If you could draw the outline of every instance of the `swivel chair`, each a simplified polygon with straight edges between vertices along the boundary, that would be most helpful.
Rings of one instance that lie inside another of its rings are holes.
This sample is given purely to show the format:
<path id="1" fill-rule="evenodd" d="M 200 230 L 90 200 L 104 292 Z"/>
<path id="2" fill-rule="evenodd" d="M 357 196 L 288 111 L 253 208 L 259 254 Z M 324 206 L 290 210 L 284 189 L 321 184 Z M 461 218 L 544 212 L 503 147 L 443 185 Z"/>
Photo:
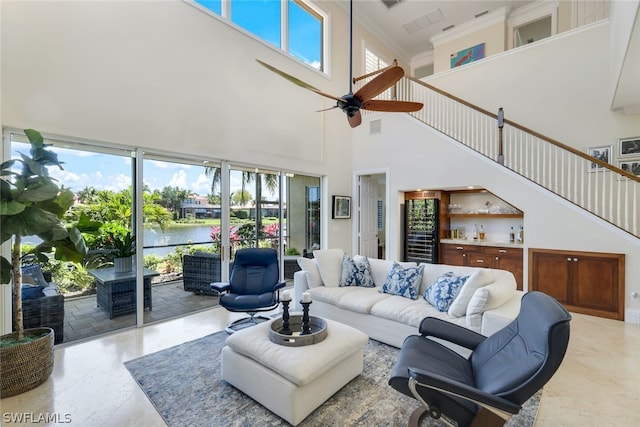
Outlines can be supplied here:
<path id="1" fill-rule="evenodd" d="M 270 319 L 264 316 L 255 316 L 258 312 L 271 310 L 277 307 L 279 302 L 278 290 L 285 286 L 285 282 L 279 282 L 279 265 L 276 251 L 268 248 L 239 249 L 236 253 L 229 283 L 211 283 L 211 289 L 221 293 L 220 305 L 232 312 L 247 312 L 249 316 L 230 323 L 225 329 L 230 334 L 236 331 Z"/>
<path id="2" fill-rule="evenodd" d="M 493 426 L 502 425 L 521 409 L 521 405 L 546 384 L 560 366 L 568 346 L 571 316 L 556 300 L 540 292 L 529 292 L 523 296 L 520 313 L 515 320 L 503 329 L 488 337 L 443 320 L 428 317 L 422 320 L 419 329 L 420 334 L 407 337 L 403 344 L 389 382 L 393 388 L 421 402 L 424 406 L 417 409 L 410 418 L 409 425 L 418 425 L 425 414 L 436 419 L 444 415 L 441 421 L 452 426 L 451 419 L 459 426 L 478 425 Z M 441 339 L 472 350 L 471 355 L 467 358 L 429 337 Z"/>

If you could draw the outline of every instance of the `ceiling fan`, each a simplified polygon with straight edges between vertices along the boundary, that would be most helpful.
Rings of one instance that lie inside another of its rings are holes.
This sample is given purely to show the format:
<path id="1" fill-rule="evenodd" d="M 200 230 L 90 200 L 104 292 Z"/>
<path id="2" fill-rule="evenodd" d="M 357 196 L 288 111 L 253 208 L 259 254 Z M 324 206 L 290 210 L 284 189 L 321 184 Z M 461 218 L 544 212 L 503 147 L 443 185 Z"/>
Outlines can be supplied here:
<path id="1" fill-rule="evenodd" d="M 349 93 L 339 97 L 325 93 L 309 84 L 274 67 L 260 60 L 256 59 L 264 67 L 301 87 L 312 91 L 320 95 L 337 101 L 336 105 L 322 111 L 339 108 L 347 114 L 348 122 L 353 129 L 361 124 L 362 119 L 360 109 L 385 112 L 411 112 L 418 111 L 423 107 L 423 103 L 405 101 L 383 100 L 375 100 L 374 98 L 392 86 L 404 76 L 404 70 L 397 65 L 391 66 L 353 93 L 352 89 L 353 77 L 353 0 L 350 0 L 350 70 Z"/>

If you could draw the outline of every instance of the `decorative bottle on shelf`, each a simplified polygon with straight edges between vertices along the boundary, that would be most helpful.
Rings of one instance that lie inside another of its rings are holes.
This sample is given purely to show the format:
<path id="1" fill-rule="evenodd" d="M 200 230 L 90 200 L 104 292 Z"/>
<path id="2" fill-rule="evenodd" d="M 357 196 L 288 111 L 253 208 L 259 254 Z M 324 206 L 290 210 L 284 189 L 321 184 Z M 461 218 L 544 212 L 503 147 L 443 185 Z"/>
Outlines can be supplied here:
<path id="1" fill-rule="evenodd" d="M 480 225 L 480 229 L 478 235 L 478 239 L 482 241 L 485 239 L 485 233 L 483 229 L 483 225 Z"/>
<path id="2" fill-rule="evenodd" d="M 515 235 L 514 228 L 512 225 L 510 230 L 509 237 L 509 242 L 511 243 L 515 243 Z"/>
<path id="3" fill-rule="evenodd" d="M 478 240 L 478 228 L 477 224 L 474 224 L 473 240 Z"/>

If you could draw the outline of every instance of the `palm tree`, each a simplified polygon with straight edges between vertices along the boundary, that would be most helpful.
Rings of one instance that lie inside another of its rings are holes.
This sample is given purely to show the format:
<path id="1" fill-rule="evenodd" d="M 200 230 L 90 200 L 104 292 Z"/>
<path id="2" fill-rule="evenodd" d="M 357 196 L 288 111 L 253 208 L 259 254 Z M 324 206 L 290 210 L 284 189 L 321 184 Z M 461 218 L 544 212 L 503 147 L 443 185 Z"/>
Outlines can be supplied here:
<path id="1" fill-rule="evenodd" d="M 256 195 L 255 202 L 256 213 L 255 222 L 255 240 L 257 245 L 259 234 L 262 229 L 262 185 L 264 184 L 267 190 L 273 193 L 278 189 L 279 180 L 277 175 L 273 174 L 249 172 L 250 171 L 242 171 L 240 199 L 241 203 L 244 204 L 249 201 L 246 199 L 246 186 L 255 180 Z M 221 177 L 221 172 L 220 168 L 212 166 L 205 166 L 205 175 L 212 178 L 211 185 L 211 193 L 215 194 L 216 190 L 220 183 Z"/>

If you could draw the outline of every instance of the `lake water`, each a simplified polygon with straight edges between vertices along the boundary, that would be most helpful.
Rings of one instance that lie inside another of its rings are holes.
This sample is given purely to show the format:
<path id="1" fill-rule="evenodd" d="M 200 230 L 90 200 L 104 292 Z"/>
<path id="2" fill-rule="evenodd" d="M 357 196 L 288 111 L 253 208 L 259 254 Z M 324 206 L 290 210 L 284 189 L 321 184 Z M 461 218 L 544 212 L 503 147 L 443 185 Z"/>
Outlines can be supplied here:
<path id="1" fill-rule="evenodd" d="M 169 227 L 163 232 L 159 229 L 144 228 L 144 255 L 154 255 L 163 257 L 175 250 L 175 245 L 188 244 L 208 245 L 212 244 L 212 240 L 210 236 L 211 226 L 207 225 L 193 225 L 189 226 Z M 23 243 L 32 244 L 38 244 L 41 240 L 34 236 L 31 236 L 23 238 Z M 160 246 L 162 247 L 148 248 L 151 246 Z"/>
<path id="2" fill-rule="evenodd" d="M 169 227 L 163 232 L 158 228 L 144 228 L 144 256 L 152 255 L 163 257 L 175 251 L 176 246 L 189 244 L 210 246 L 213 243 L 210 235 L 211 229 L 211 225 L 187 225 L 189 226 Z M 23 238 L 23 243 L 34 244 L 40 243 L 40 239 L 31 236 Z"/>
<path id="3" fill-rule="evenodd" d="M 144 255 L 154 255 L 162 257 L 174 251 L 175 245 L 186 244 L 208 245 L 212 244 L 212 240 L 210 236 L 211 230 L 211 226 L 207 225 L 195 225 L 191 226 L 171 227 L 166 229 L 164 233 L 159 229 L 144 228 Z M 149 246 L 155 246 L 157 247 L 147 249 Z"/>

